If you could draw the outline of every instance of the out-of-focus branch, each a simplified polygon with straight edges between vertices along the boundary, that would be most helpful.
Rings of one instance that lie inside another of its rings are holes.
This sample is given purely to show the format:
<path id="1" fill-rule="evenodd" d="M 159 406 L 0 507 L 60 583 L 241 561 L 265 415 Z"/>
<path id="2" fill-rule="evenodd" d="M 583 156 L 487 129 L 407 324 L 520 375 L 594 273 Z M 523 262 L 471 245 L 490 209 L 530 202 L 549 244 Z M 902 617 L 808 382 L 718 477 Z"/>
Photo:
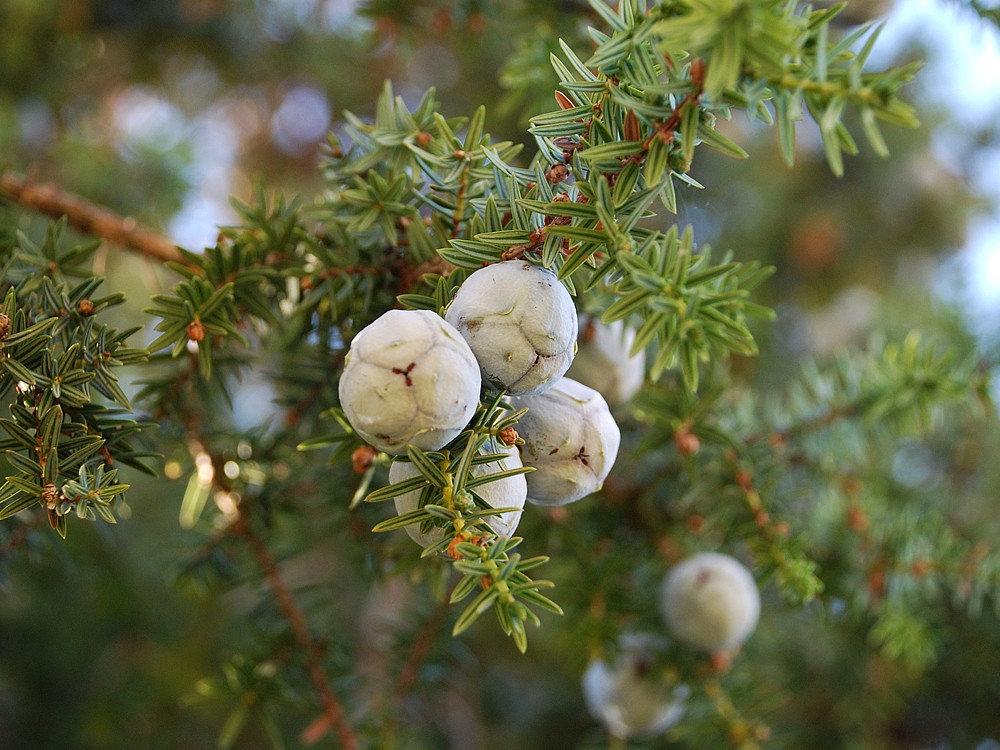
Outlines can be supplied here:
<path id="1" fill-rule="evenodd" d="M 129 250 L 134 251 L 161 262 L 171 261 L 187 265 L 187 261 L 173 242 L 164 236 L 140 226 L 135 219 L 124 217 L 74 194 L 66 192 L 52 183 L 35 183 L 23 175 L 8 171 L 0 171 L 0 197 L 8 199 L 26 208 L 57 218 L 65 216 L 69 224 L 77 230 L 96 236 Z"/>
<path id="2" fill-rule="evenodd" d="M 273 595 L 275 603 L 290 626 L 293 635 L 304 656 L 307 674 L 320 701 L 323 711 L 319 718 L 307 727 L 303 734 L 303 743 L 314 744 L 331 731 L 336 732 L 341 750 L 358 750 L 359 741 L 348 721 L 344 706 L 330 687 L 328 677 L 322 665 L 324 646 L 311 635 L 304 613 L 298 605 L 290 587 L 281 574 L 277 561 L 265 542 L 250 523 L 248 507 L 237 506 L 238 514 L 227 528 L 228 533 L 246 543 L 262 571 Z M 188 408 L 182 410 L 182 419 L 188 432 L 192 437 L 189 443 L 189 449 L 197 464 L 199 455 L 208 457 L 212 465 L 212 482 L 215 488 L 227 493 L 233 489 L 225 474 L 221 459 L 211 454 L 201 433 L 201 414 L 188 402 L 181 400 Z M 194 376 L 198 360 L 192 357 L 186 380 L 189 384 Z"/>
<path id="3" fill-rule="evenodd" d="M 394 691 L 394 696 L 397 700 L 401 700 L 409 695 L 418 681 L 420 671 L 447 617 L 449 598 L 444 598 L 438 605 L 431 616 L 423 623 L 412 643 L 405 662 L 399 674 Z"/>
<path id="4" fill-rule="evenodd" d="M 322 648 L 309 632 L 304 615 L 298 607 L 290 590 L 279 571 L 277 562 L 263 541 L 252 528 L 245 517 L 241 515 L 233 528 L 236 535 L 246 540 L 255 558 L 263 570 L 280 609 L 291 627 L 296 640 L 305 653 L 307 673 L 323 705 L 323 729 L 333 729 L 336 733 L 341 747 L 345 750 L 357 750 L 359 741 L 347 721 L 343 706 L 330 688 L 327 676 L 321 664 Z M 316 740 L 324 733 L 313 726 L 311 730 Z"/>
<path id="5" fill-rule="evenodd" d="M 9 534 L 0 545 L 0 564 L 7 557 L 27 542 L 31 532 L 39 525 L 40 521 L 38 514 L 35 514 L 30 521 L 24 522 L 12 531 Z"/>

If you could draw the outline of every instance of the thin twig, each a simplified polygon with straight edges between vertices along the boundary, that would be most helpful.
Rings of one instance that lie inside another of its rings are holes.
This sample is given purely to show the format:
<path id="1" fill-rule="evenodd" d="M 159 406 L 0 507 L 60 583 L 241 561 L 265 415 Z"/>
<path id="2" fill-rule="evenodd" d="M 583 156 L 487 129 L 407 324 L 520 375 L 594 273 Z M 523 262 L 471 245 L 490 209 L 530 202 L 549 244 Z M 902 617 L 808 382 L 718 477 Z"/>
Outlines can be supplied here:
<path id="1" fill-rule="evenodd" d="M 30 521 L 24 522 L 12 531 L 0 545 L 0 561 L 2 561 L 28 541 L 30 534 L 39 524 L 39 517 L 36 513 Z"/>
<path id="2" fill-rule="evenodd" d="M 1 171 L 0 176 L 0 196 L 32 210 L 57 218 L 65 216 L 70 226 L 161 262 L 169 261 L 189 265 L 177 246 L 169 239 L 138 224 L 135 219 L 124 217 L 74 194 L 62 190 L 56 185 L 49 183 L 34 183 L 26 177 L 13 172 Z"/>
<path id="3" fill-rule="evenodd" d="M 359 743 L 347 720 L 342 704 L 329 687 L 329 680 L 322 665 L 324 647 L 310 634 L 304 614 L 297 604 L 289 586 L 281 575 L 276 560 L 264 542 L 250 524 L 247 507 L 238 505 L 238 514 L 228 529 L 233 536 L 244 540 L 263 571 L 279 608 L 290 626 L 296 642 L 305 654 L 305 662 L 308 675 L 324 709 L 320 723 L 315 722 L 305 731 L 317 741 L 330 729 L 336 731 L 342 750 L 357 750 Z M 222 459 L 208 450 L 206 441 L 201 434 L 201 415 L 189 409 L 182 417 L 188 432 L 193 437 L 189 442 L 189 450 L 192 456 L 203 454 L 210 456 L 213 466 L 212 481 L 215 487 L 227 493 L 233 489 L 225 474 Z M 192 376 L 198 360 L 192 358 L 188 374 Z"/>
<path id="4" fill-rule="evenodd" d="M 870 403 L 870 399 L 863 397 L 845 404 L 833 406 L 823 412 L 806 418 L 779 429 L 758 431 L 749 435 L 744 439 L 745 446 L 753 446 L 766 440 L 773 446 L 783 446 L 790 441 L 802 435 L 826 428 L 843 419 L 848 419 L 861 414 Z"/>
<path id="5" fill-rule="evenodd" d="M 459 187 L 456 193 L 455 198 L 456 205 L 453 213 L 452 220 L 453 225 L 451 233 L 451 238 L 458 238 L 460 226 L 465 208 L 465 204 L 466 192 L 468 187 L 469 165 L 467 161 L 463 168 L 460 179 Z"/>
<path id="6" fill-rule="evenodd" d="M 234 533 L 245 539 L 264 572 L 278 605 L 291 627 L 296 640 L 306 653 L 306 666 L 309 677 L 323 705 L 329 724 L 337 733 L 341 747 L 345 750 L 357 750 L 359 741 L 348 723 L 342 704 L 330 689 L 328 678 L 321 664 L 323 653 L 322 647 L 309 632 L 304 615 L 297 605 L 289 587 L 281 575 L 275 559 L 262 540 L 242 515 L 233 528 Z"/>
<path id="7" fill-rule="evenodd" d="M 400 671 L 393 695 L 398 700 L 405 698 L 412 690 L 417 682 L 421 668 L 429 653 L 446 619 L 448 608 L 448 598 L 440 602 L 431 616 L 422 624 L 411 645 L 404 666 Z"/>

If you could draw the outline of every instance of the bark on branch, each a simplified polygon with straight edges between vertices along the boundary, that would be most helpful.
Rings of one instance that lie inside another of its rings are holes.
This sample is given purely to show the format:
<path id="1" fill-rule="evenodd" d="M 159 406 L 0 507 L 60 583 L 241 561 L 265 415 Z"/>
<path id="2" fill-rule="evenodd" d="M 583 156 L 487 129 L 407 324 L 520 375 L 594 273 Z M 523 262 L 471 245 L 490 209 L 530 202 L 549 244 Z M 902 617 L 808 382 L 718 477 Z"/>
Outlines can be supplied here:
<path id="1" fill-rule="evenodd" d="M 279 571 L 277 561 L 259 536 L 254 531 L 245 517 L 241 516 L 234 527 L 234 533 L 245 539 L 258 563 L 262 568 L 280 609 L 291 627 L 294 637 L 305 653 L 308 676 L 321 701 L 324 711 L 320 730 L 315 722 L 310 730 L 314 737 L 308 744 L 319 740 L 330 728 L 336 732 L 340 746 L 344 750 L 357 750 L 359 742 L 348 722 L 343 706 L 330 688 L 328 678 L 322 666 L 322 647 L 312 636 L 307 627 L 305 616 L 296 603 L 293 594 Z"/>
<path id="2" fill-rule="evenodd" d="M 176 245 L 166 237 L 140 226 L 135 219 L 124 217 L 74 194 L 66 192 L 52 183 L 35 183 L 22 175 L 7 171 L 0 171 L 0 196 L 32 210 L 57 218 L 65 216 L 70 226 L 82 232 L 93 235 L 130 250 L 162 262 L 171 261 L 187 265 L 186 261 Z"/>

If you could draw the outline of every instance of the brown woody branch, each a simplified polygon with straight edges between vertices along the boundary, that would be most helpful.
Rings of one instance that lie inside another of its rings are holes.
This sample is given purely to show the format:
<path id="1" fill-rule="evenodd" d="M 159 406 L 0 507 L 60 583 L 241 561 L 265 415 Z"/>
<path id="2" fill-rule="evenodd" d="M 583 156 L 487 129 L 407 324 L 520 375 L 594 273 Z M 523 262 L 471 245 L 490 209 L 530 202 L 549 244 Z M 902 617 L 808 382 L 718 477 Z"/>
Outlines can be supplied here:
<path id="1" fill-rule="evenodd" d="M 336 732 L 342 750 L 358 750 L 358 740 L 348 721 L 342 704 L 330 687 L 328 678 L 322 664 L 325 648 L 310 633 L 304 614 L 297 604 L 289 586 L 282 576 L 275 558 L 264 541 L 251 525 L 248 507 L 238 504 L 238 514 L 226 530 L 233 536 L 245 541 L 264 574 L 279 609 L 289 625 L 296 642 L 305 654 L 305 665 L 309 679 L 323 707 L 322 715 L 303 732 L 303 741 L 309 744 L 316 742 L 332 730 Z M 225 475 L 221 459 L 208 450 L 206 441 L 201 437 L 201 414 L 189 408 L 182 416 L 187 432 L 194 437 L 190 440 L 189 451 L 193 457 L 203 453 L 211 457 L 214 471 L 212 481 L 216 488 L 225 492 L 231 491 L 232 487 Z M 185 380 L 190 385 L 198 359 L 191 357 Z"/>
<path id="2" fill-rule="evenodd" d="M 276 560 L 262 540 L 242 514 L 233 527 L 233 532 L 246 541 L 258 563 L 263 570 L 280 609 L 291 627 L 296 641 L 306 652 L 306 665 L 308 676 L 323 705 L 324 728 L 330 728 L 336 731 L 340 745 L 345 750 L 358 750 L 358 740 L 348 723 L 342 704 L 330 689 L 327 676 L 322 666 L 323 647 L 312 636 L 308 629 L 304 615 L 297 605 L 289 587 L 280 573 Z"/>
<path id="3" fill-rule="evenodd" d="M 36 513 L 30 521 L 24 522 L 12 531 L 0 545 L 0 562 L 1 562 L 28 541 L 31 533 L 40 523 L 40 516 Z"/>
<path id="4" fill-rule="evenodd" d="M 394 697 L 398 700 L 402 700 L 412 691 L 418 680 L 420 671 L 446 619 L 449 599 L 444 599 L 436 608 L 432 615 L 424 622 L 412 643 L 406 660 L 400 672 L 394 691 Z"/>
<path id="5" fill-rule="evenodd" d="M 1 171 L 0 176 L 0 196 L 32 210 L 57 218 L 65 216 L 70 226 L 82 232 L 96 236 L 121 247 L 144 255 L 160 262 L 169 261 L 189 265 L 177 246 L 169 239 L 138 224 L 135 219 L 121 216 L 81 197 L 62 190 L 52 183 L 36 183 L 24 176 L 10 171 Z"/>

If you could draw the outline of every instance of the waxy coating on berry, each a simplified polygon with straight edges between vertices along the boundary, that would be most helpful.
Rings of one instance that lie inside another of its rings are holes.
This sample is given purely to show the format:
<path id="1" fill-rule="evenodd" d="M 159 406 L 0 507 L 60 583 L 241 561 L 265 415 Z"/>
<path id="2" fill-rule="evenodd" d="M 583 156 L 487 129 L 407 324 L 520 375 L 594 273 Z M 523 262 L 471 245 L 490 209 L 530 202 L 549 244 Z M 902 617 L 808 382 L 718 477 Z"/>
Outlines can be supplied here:
<path id="1" fill-rule="evenodd" d="M 437 450 L 455 438 L 470 421 L 479 403 L 481 379 L 478 363 L 462 336 L 441 317 L 429 311 L 391 310 L 365 328 L 353 338 L 339 386 L 340 401 L 346 417 L 357 433 L 374 447 L 391 454 L 403 454 L 408 444 L 425 450 Z"/>
<path id="2" fill-rule="evenodd" d="M 645 351 L 641 350 L 637 355 L 631 357 L 631 349 L 635 339 L 635 330 L 625 327 L 621 320 L 605 325 L 589 315 L 580 317 L 579 326 L 580 330 L 578 350 L 575 358 L 566 375 L 600 392 L 611 406 L 624 403 L 635 395 L 643 385 L 645 374 Z"/>
<path id="3" fill-rule="evenodd" d="M 487 518 L 487 523 L 499 537 L 511 537 L 518 526 L 526 498 L 527 488 L 524 474 L 507 477 L 476 486 L 473 490 L 492 508 L 515 508 L 519 510 L 500 513 Z M 507 447 L 498 441 L 488 443 L 483 449 L 485 453 L 505 454 L 505 458 L 487 463 L 473 465 L 471 473 L 473 477 L 481 477 L 507 470 L 522 468 L 522 462 L 515 447 Z M 447 531 L 444 527 L 437 527 L 425 532 L 421 532 L 419 522 L 405 527 L 407 534 L 416 542 L 425 548 L 439 542 Z M 410 462 L 394 461 L 389 472 L 389 481 L 394 484 L 418 476 L 419 472 Z M 396 515 L 402 515 L 418 508 L 421 493 L 420 489 L 395 497 Z M 471 497 L 466 501 L 472 503 Z"/>
<path id="4" fill-rule="evenodd" d="M 446 311 L 445 318 L 465 337 L 481 366 L 484 379 L 489 385 L 513 395 L 537 393 L 549 387 L 567 371 L 575 354 L 578 325 L 576 309 L 568 291 L 552 272 L 526 261 L 517 260 L 492 264 L 471 274 L 459 289 Z"/>
<path id="5" fill-rule="evenodd" d="M 592 659 L 582 677 L 583 692 L 589 712 L 614 736 L 623 739 L 647 737 L 661 734 L 678 723 L 683 717 L 690 691 L 687 685 L 670 682 L 656 666 L 657 657 L 666 647 L 664 639 L 648 633 L 625 634 L 620 640 L 620 650 L 611 663 L 604 659 Z"/>
<path id="6" fill-rule="evenodd" d="M 529 501 L 541 505 L 563 505 L 580 499 L 600 489 L 616 459 L 620 443 L 620 431 L 604 399 L 598 392 L 565 376 L 548 390 L 540 394 L 513 398 L 511 402 L 515 409 L 527 407 L 528 411 L 517 424 L 518 433 L 524 440 L 521 450 L 522 461 L 535 469 L 527 477 Z"/>
<path id="7" fill-rule="evenodd" d="M 755 629 L 760 615 L 760 595 L 755 581 L 749 570 L 733 557 L 721 553 L 706 552 L 693 555 L 674 566 L 664 578 L 660 592 L 660 610 L 668 630 L 679 640 L 689 645 L 708 651 L 729 650 L 741 645 Z"/>

